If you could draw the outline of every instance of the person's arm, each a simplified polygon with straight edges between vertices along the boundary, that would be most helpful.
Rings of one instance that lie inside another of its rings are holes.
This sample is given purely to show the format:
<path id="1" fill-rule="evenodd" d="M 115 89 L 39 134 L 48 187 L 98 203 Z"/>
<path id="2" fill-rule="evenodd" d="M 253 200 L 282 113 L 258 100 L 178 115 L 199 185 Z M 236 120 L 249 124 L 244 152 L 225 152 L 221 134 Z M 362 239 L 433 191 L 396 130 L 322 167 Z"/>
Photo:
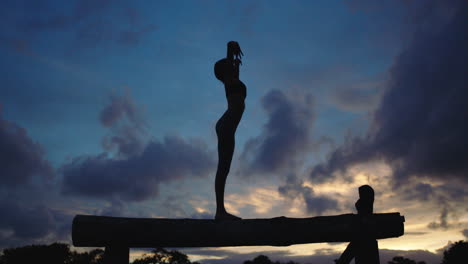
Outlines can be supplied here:
<path id="1" fill-rule="evenodd" d="M 224 75 L 225 84 L 227 85 L 231 85 L 235 82 L 239 82 L 239 67 L 242 63 L 240 58 L 244 55 L 243 54 L 238 43 L 235 41 L 230 41 L 229 43 L 228 41 L 227 58 L 226 56 L 227 62 L 226 69 Z"/>
<path id="2" fill-rule="evenodd" d="M 237 57 L 234 61 L 234 76 L 238 81 L 240 78 L 239 76 L 240 72 L 239 67 L 242 63 L 239 58 L 238 60 Z"/>

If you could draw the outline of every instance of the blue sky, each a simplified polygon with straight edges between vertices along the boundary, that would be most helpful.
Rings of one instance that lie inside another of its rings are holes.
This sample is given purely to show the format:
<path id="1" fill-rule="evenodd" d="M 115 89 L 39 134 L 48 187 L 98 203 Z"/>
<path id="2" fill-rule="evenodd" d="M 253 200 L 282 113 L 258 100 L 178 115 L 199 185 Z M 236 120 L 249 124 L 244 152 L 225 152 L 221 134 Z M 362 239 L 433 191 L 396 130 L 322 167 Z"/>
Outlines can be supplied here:
<path id="1" fill-rule="evenodd" d="M 213 63 L 225 56 L 227 41 L 238 40 L 245 55 L 239 78 L 247 85 L 246 110 L 236 135 L 236 150 L 226 193 L 228 208 L 245 218 L 261 218 L 281 215 L 302 217 L 353 212 L 359 184 L 371 184 L 377 192 L 376 212 L 398 211 L 407 216 L 407 236 L 380 243 L 389 255 L 398 252 L 432 262 L 448 242 L 466 238 L 468 216 L 466 212 L 466 166 L 463 161 L 467 156 L 464 119 L 468 110 L 462 102 L 466 97 L 466 68 L 459 63 L 467 54 L 462 48 L 467 38 L 462 29 L 466 24 L 460 17 L 467 7 L 462 1 L 382 1 L 376 4 L 372 1 L 102 1 L 77 0 L 73 1 L 3 1 L 0 10 L 0 143 L 2 154 L 0 195 L 7 217 L 0 224 L 1 247 L 69 240 L 71 219 L 76 214 L 94 214 L 141 217 L 212 217 L 215 208 L 213 186 L 216 163 L 216 139 L 214 125 L 226 108 L 224 89 L 213 73 Z M 302 261 L 313 251 L 317 261 L 330 259 L 346 245 L 315 244 L 282 248 L 252 248 L 191 250 L 190 255 L 214 264 L 220 255 L 233 262 L 260 252 L 267 252 L 279 258 L 295 258 Z M 38 221 L 16 220 L 32 213 Z"/>

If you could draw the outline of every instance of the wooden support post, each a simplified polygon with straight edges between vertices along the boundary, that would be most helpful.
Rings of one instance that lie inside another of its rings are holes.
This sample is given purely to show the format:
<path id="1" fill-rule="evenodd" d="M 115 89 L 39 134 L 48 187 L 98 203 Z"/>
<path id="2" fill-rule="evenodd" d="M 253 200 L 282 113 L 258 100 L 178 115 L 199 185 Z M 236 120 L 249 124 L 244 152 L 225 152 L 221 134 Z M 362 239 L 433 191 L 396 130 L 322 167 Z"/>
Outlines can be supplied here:
<path id="1" fill-rule="evenodd" d="M 354 257 L 355 259 L 355 264 L 380 264 L 378 248 L 378 243 L 376 239 L 374 231 L 375 229 L 375 223 L 371 219 L 373 212 L 374 192 L 373 188 L 368 185 L 364 185 L 359 188 L 359 199 L 355 205 L 358 212 L 358 216 L 360 217 L 360 235 L 349 244 L 338 260 L 337 264 L 349 264 Z"/>
<path id="2" fill-rule="evenodd" d="M 335 264 L 349 264 L 355 256 L 355 252 L 356 250 L 355 248 L 356 244 L 351 242 L 352 243 L 349 243 L 347 247 L 338 260 L 337 259 Z"/>
<path id="3" fill-rule="evenodd" d="M 104 262 L 106 264 L 129 264 L 129 249 L 127 246 L 123 245 L 110 245 L 105 247 Z"/>
<path id="4" fill-rule="evenodd" d="M 359 199 L 356 203 L 356 207 L 358 214 L 362 220 L 362 238 L 356 241 L 357 243 L 356 249 L 355 264 L 380 264 L 378 248 L 378 244 L 376 238 L 372 235 L 373 226 L 370 226 L 373 224 L 370 218 L 373 214 L 374 192 L 373 188 L 368 185 L 364 185 L 359 188 Z"/>
<path id="5" fill-rule="evenodd" d="M 361 240 L 350 242 L 352 243 L 356 243 L 356 249 L 355 264 L 380 264 L 378 248 L 378 244 L 377 240 L 370 238 L 371 239 L 367 238 Z"/>

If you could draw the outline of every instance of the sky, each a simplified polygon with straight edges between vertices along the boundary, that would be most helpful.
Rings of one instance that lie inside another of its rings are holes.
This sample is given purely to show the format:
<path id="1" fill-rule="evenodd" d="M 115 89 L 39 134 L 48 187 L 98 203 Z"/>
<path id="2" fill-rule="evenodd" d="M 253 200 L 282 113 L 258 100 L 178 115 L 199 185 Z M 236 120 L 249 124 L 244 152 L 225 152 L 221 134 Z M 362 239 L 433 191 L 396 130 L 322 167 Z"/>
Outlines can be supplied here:
<path id="1" fill-rule="evenodd" d="M 213 64 L 225 56 L 227 41 L 238 41 L 244 54 L 240 77 L 247 87 L 246 109 L 236 134 L 236 149 L 226 187 L 226 208 L 242 218 L 305 217 L 353 213 L 359 185 L 370 184 L 376 191 L 374 211 L 380 213 L 399 212 L 406 217 L 405 236 L 378 241 L 382 262 L 398 255 L 437 264 L 448 243 L 468 239 L 468 126 L 465 121 L 468 116 L 467 92 L 468 60 L 468 3 L 462 0 L 440 1 L 372 1 L 368 0 L 290 1 L 210 1 L 134 1 L 102 0 L 44 1 L 4 0 L 0 5 L 0 238 L 0 248 L 55 242 L 71 243 L 71 221 L 76 214 L 135 217 L 194 218 L 212 219 L 215 211 L 214 179 L 217 162 L 217 142 L 214 125 L 226 109 L 224 86 L 214 77 Z M 251 247 L 180 249 L 192 259 L 208 263 L 241 263 L 260 254 L 268 255 L 272 260 L 292 260 L 304 263 L 329 263 L 343 251 L 347 243 L 323 243 L 276 247 Z M 146 251 L 132 248 L 131 257 L 135 258 Z"/>

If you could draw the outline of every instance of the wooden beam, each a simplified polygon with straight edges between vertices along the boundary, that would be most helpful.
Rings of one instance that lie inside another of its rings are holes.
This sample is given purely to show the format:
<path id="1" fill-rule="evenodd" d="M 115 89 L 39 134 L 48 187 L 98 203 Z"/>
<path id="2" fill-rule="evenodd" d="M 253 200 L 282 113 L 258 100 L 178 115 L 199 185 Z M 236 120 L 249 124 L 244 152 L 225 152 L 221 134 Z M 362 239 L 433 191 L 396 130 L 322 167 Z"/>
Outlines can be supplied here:
<path id="1" fill-rule="evenodd" d="M 146 248 L 165 247 L 212 247 L 235 246 L 258 246 L 262 245 L 285 246 L 296 244 L 328 242 L 347 242 L 355 240 L 362 236 L 363 232 L 376 239 L 402 236 L 404 232 L 404 217 L 397 213 L 365 215 L 348 214 L 333 216 L 322 216 L 307 218 L 294 218 L 280 217 L 269 219 L 250 219 L 226 221 L 190 219 L 139 218 L 128 218 L 82 215 L 78 215 L 73 219 L 72 234 L 73 246 L 92 247 L 101 247 L 116 244 L 128 247 L 142 247 Z"/>

